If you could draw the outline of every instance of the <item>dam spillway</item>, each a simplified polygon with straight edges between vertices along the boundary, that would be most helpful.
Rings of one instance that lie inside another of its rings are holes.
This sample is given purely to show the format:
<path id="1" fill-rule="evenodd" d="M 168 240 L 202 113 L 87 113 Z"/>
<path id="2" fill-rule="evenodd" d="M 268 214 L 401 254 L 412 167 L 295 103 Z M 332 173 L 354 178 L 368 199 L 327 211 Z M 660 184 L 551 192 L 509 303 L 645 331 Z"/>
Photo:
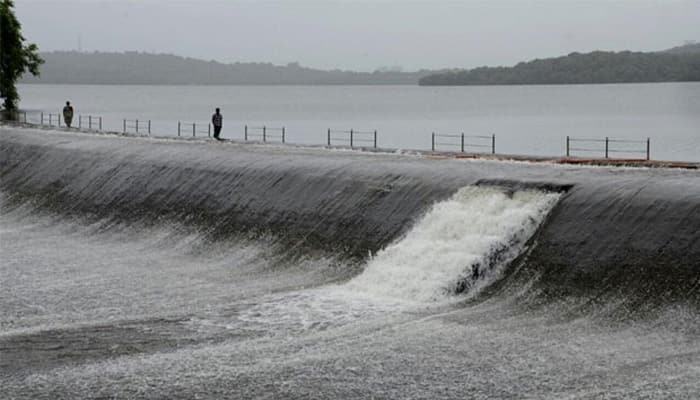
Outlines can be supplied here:
<path id="1" fill-rule="evenodd" d="M 465 352 L 496 352 L 493 358 L 477 357 L 483 365 L 507 369 L 509 373 L 489 375 L 506 387 L 576 396 L 588 386 L 531 388 L 524 380 L 539 367 L 557 376 L 544 362 L 528 373 L 493 347 L 480 332 L 458 344 L 459 325 L 467 330 L 513 329 L 533 338 L 543 333 L 528 320 L 552 328 L 553 347 L 564 345 L 565 332 L 574 329 L 581 347 L 591 349 L 608 334 L 611 343 L 610 364 L 619 367 L 664 356 L 674 359 L 676 372 L 698 361 L 698 314 L 700 300 L 700 174 L 693 170 L 604 168 L 471 160 L 431 160 L 418 156 L 95 135 L 2 127 L 0 133 L 0 189 L 3 207 L 3 312 L 0 337 L 4 386 L 16 397 L 33 397 L 46 381 L 58 397 L 87 397 L 82 388 L 111 390 L 120 393 L 144 388 L 141 374 L 160 382 L 158 396 L 172 397 L 176 391 L 166 367 L 185 377 L 189 389 L 209 393 L 250 394 L 270 370 L 275 380 L 286 380 L 293 363 L 310 376 L 295 388 L 274 387 L 297 398 L 311 388 L 334 397 L 364 397 L 359 381 L 369 382 L 372 393 L 381 393 L 381 385 L 405 386 L 404 379 L 419 379 L 401 367 L 408 359 L 383 350 L 388 342 L 400 347 L 394 328 L 408 325 L 407 353 L 429 358 L 438 375 L 414 366 L 437 385 L 462 375 L 445 370 L 453 362 L 482 379 L 489 373 L 422 344 L 422 337 L 436 335 Z M 596 378 L 613 388 L 638 383 L 642 394 L 651 370 L 642 368 L 635 373 Z M 497 345 L 526 358 L 535 344 L 500 332 L 492 336 Z M 294 348 L 318 348 L 322 359 L 343 367 L 325 374 L 314 374 L 318 359 L 281 346 L 295 336 Z M 652 333 L 658 349 L 641 351 L 626 339 L 630 328 Z M 687 368 L 674 392 L 682 396 L 698 388 Z M 401 371 L 374 382 L 365 371 L 379 372 L 384 362 Z M 595 366 L 595 360 L 568 352 L 563 363 Z M 354 337 L 376 330 L 385 333 L 365 344 L 353 344 Z M 272 366 L 252 358 L 261 342 L 266 348 L 264 358 L 279 361 Z M 582 319 L 606 332 L 577 331 Z M 560 379 L 572 379 L 576 372 L 561 364 Z M 202 378 L 186 377 L 185 368 L 202 368 Z M 127 377 L 125 386 L 109 383 L 117 375 Z M 430 279 L 437 270 L 449 276 L 436 283 Z M 240 363 L 212 353 L 240 355 Z M 85 341 L 96 343 L 93 353 L 81 347 Z M 36 343 L 60 346 L 57 350 L 37 348 Z M 429 386 L 410 392 L 430 396 Z M 370 363 L 352 355 L 354 351 L 369 356 Z M 464 385 L 487 389 L 465 377 Z M 452 248 L 438 246 L 450 239 L 457 245 Z M 427 243 L 423 250 L 413 253 L 406 251 Z M 236 383 L 241 392 L 219 383 Z M 602 328 L 614 323 L 625 328 Z M 342 375 L 348 386 L 336 382 Z"/>

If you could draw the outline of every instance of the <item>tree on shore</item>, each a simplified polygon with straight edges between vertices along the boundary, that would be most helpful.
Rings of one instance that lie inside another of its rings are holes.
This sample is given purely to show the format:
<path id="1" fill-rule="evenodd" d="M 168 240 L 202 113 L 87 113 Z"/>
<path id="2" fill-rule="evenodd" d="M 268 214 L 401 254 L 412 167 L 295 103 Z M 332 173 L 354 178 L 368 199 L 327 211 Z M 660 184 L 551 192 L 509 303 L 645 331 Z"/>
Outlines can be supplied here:
<path id="1" fill-rule="evenodd" d="M 15 84 L 18 79 L 27 71 L 36 76 L 39 74 L 39 67 L 43 62 L 38 53 L 38 48 L 36 44 L 25 45 L 25 39 L 21 33 L 21 25 L 14 14 L 13 8 L 15 3 L 11 0 L 0 0 L 0 96 L 3 100 L 3 108 L 9 118 L 13 117 L 17 108 L 19 97 Z"/>

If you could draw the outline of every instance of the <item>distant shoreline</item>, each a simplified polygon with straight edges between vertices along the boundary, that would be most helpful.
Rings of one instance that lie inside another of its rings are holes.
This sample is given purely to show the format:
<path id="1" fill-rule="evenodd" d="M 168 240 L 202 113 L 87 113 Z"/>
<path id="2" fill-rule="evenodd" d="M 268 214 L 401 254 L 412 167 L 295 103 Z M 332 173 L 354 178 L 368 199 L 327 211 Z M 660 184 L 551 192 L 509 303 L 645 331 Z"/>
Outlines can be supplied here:
<path id="1" fill-rule="evenodd" d="M 471 69 L 427 70 L 404 72 L 399 69 L 383 69 L 372 72 L 360 72 L 344 70 L 324 70 L 309 68 L 293 62 L 283 66 L 267 63 L 239 63 L 227 64 L 171 55 L 133 52 L 115 53 L 61 51 L 42 53 L 45 63 L 42 67 L 40 77 L 24 76 L 19 83 L 29 84 L 126 85 L 241 86 L 391 86 L 395 85 L 444 86 L 549 85 L 640 83 L 691 82 L 700 81 L 700 44 L 689 44 L 660 52 L 611 52 L 597 51 L 585 54 L 575 53 L 555 58 L 537 59 L 510 67 L 480 67 Z"/>
<path id="2" fill-rule="evenodd" d="M 227 64 L 165 54 L 155 54 L 134 52 L 116 53 L 87 53 L 71 51 L 41 53 L 45 61 L 42 67 L 40 77 L 24 76 L 20 83 L 73 84 L 104 84 L 119 85 L 130 84 L 169 85 L 176 84 L 199 85 L 416 85 L 420 78 L 435 71 L 404 72 L 396 70 L 379 70 L 372 72 L 359 72 L 340 70 L 322 70 L 305 67 L 293 62 L 282 66 L 267 63 L 239 63 Z"/>
<path id="3" fill-rule="evenodd" d="M 512 67 L 481 67 L 468 70 L 456 70 L 436 73 L 420 78 L 419 82 L 420 86 L 462 86 L 562 84 L 566 85 L 579 84 L 659 83 L 664 82 L 693 82 L 700 81 L 700 44 L 691 44 L 661 52 L 648 53 L 623 51 L 619 52 L 596 51 L 584 54 L 574 53 L 562 57 L 532 60 L 528 62 L 522 62 Z"/>

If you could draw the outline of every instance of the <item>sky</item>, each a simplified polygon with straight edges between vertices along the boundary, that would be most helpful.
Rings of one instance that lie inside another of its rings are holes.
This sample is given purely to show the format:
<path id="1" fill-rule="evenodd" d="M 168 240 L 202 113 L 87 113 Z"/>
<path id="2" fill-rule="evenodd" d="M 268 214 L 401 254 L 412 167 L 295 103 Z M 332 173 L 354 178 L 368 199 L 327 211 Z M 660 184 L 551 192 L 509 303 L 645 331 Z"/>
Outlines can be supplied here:
<path id="1" fill-rule="evenodd" d="M 612 50 L 654 51 L 669 48 L 691 40 L 700 41 L 700 0 L 492 0 L 488 1 L 312 0 L 243 1 L 221 0 L 15 0 L 16 12 L 27 40 L 38 44 L 42 51 L 61 50 L 104 51 L 141 51 L 172 54 L 223 62 L 269 62 L 280 65 L 295 62 L 314 68 L 372 71 L 378 68 L 399 67 L 406 71 L 447 68 L 472 68 L 478 66 L 512 65 L 520 61 L 564 55 L 575 51 Z"/>

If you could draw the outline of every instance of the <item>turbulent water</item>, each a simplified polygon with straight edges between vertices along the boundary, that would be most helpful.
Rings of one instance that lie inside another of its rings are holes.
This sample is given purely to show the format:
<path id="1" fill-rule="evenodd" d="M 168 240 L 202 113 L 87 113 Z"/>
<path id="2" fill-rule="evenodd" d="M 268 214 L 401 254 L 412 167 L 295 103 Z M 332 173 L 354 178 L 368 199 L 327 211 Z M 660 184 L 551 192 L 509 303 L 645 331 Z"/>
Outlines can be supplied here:
<path id="1" fill-rule="evenodd" d="M 276 146 L 123 137 L 0 127 L 0 398 L 19 399 L 142 398 L 146 399 L 197 398 L 577 398 L 696 398 L 700 385 L 700 177 L 697 171 L 662 169 L 618 169 L 462 160 L 433 160 L 417 156 L 336 151 Z"/>
<path id="2" fill-rule="evenodd" d="M 700 82 L 678 83 L 586 85 L 453 87 L 377 86 L 137 86 L 111 85 L 19 85 L 23 107 L 29 110 L 28 119 L 38 123 L 39 111 L 58 113 L 67 99 L 71 99 L 76 114 L 102 116 L 106 130 L 122 131 L 124 119 L 152 120 L 153 134 L 171 136 L 177 135 L 177 122 L 206 124 L 215 107 L 220 107 L 224 115 L 223 137 L 243 140 L 244 125 L 277 127 L 286 126 L 286 141 L 305 144 L 326 144 L 328 129 L 347 130 L 378 130 L 378 146 L 388 148 L 430 150 L 432 131 L 439 134 L 496 135 L 497 153 L 545 156 L 565 156 L 566 136 L 598 139 L 651 140 L 651 158 L 659 160 L 700 161 Z M 613 143 L 611 157 L 644 158 L 646 148 L 644 143 Z M 575 143 L 575 148 L 597 149 L 594 151 L 573 151 L 573 155 L 585 157 L 604 157 L 604 143 Z M 466 138 L 466 152 L 490 152 L 490 143 L 488 139 Z M 437 142 L 451 143 L 451 146 L 437 145 L 440 150 L 459 150 L 459 140 L 443 138 Z M 184 128 L 183 135 L 191 136 L 190 131 Z M 469 143 L 487 147 L 469 147 Z"/>

